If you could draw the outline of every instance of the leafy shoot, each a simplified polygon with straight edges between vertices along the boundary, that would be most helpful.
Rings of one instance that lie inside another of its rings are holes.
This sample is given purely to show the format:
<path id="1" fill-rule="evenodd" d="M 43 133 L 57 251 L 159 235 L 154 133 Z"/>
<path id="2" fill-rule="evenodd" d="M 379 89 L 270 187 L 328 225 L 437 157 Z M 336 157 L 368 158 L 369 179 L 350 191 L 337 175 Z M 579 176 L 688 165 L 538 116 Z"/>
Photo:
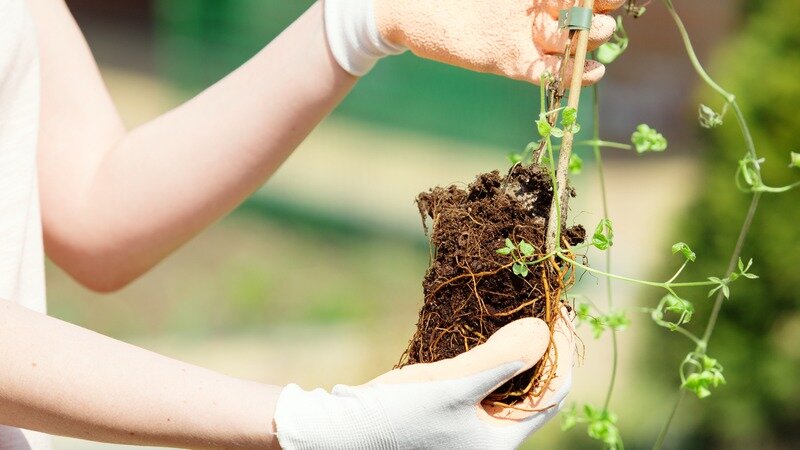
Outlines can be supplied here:
<path id="1" fill-rule="evenodd" d="M 711 108 L 703 104 L 699 105 L 698 117 L 701 127 L 708 129 L 714 128 L 723 125 L 723 118 L 727 110 L 727 103 L 726 103 L 722 113 L 718 113 Z"/>
<path id="2" fill-rule="evenodd" d="M 640 124 L 632 135 L 631 140 L 635 148 L 638 153 L 655 152 L 661 152 L 667 149 L 668 142 L 664 136 L 656 130 L 645 124 Z"/>
<path id="3" fill-rule="evenodd" d="M 583 167 L 583 160 L 577 154 L 573 153 L 570 156 L 569 166 L 569 170 L 572 175 L 578 175 L 582 173 Z"/>
<path id="4" fill-rule="evenodd" d="M 676 254 L 680 252 L 683 254 L 687 261 L 696 262 L 696 253 L 692 251 L 690 247 L 686 243 L 682 242 L 678 242 L 672 246 L 672 254 Z"/>
<path id="5" fill-rule="evenodd" d="M 561 428 L 565 431 L 573 428 L 579 423 L 587 423 L 587 432 L 590 437 L 603 443 L 605 448 L 611 450 L 620 450 L 624 448 L 617 424 L 617 415 L 607 409 L 602 409 L 586 403 L 583 408 L 583 415 L 579 414 L 575 405 L 562 411 L 562 423 Z"/>
<path id="6" fill-rule="evenodd" d="M 617 27 L 611 41 L 604 44 L 598 48 L 596 55 L 596 59 L 603 64 L 610 64 L 623 54 L 627 48 L 630 40 L 624 28 L 623 23 L 622 16 L 617 16 Z"/>
<path id="7" fill-rule="evenodd" d="M 595 230 L 592 240 L 592 245 L 600 250 L 606 250 L 613 245 L 613 236 L 614 238 L 612 222 L 608 218 L 604 218 L 599 223 Z"/>
<path id="8" fill-rule="evenodd" d="M 711 389 L 726 383 L 726 381 L 722 373 L 723 369 L 722 365 L 715 359 L 711 358 L 704 354 L 694 352 L 688 354 L 681 365 L 680 372 L 682 387 L 696 394 L 701 399 L 705 398 L 711 395 Z"/>
<path id="9" fill-rule="evenodd" d="M 524 278 L 530 273 L 529 266 L 530 266 L 538 262 L 535 258 L 535 247 L 523 239 L 516 245 L 510 238 L 506 238 L 505 242 L 505 246 L 496 250 L 498 254 L 511 256 L 514 261 L 512 268 L 514 274 Z"/>

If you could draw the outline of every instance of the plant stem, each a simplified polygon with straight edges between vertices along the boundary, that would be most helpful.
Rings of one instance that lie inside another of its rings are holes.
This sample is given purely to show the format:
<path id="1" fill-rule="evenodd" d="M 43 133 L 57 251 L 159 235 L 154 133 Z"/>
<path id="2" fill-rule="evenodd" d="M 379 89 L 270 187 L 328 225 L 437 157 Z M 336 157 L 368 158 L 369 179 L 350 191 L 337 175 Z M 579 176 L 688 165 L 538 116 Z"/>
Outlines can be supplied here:
<path id="1" fill-rule="evenodd" d="M 742 251 L 743 246 L 752 224 L 762 194 L 757 191 L 753 196 L 736 244 L 734 251 L 730 260 L 726 276 L 729 277 L 735 270 Z M 723 303 L 725 298 L 721 289 L 717 294 L 712 312 L 703 335 L 702 342 L 706 348 L 713 332 Z M 705 348 L 701 351 L 705 352 Z"/>
<path id="2" fill-rule="evenodd" d="M 720 86 L 709 76 L 700 63 L 693 48 L 689 35 L 671 0 L 663 0 L 678 29 L 687 51 L 690 60 L 695 70 L 704 82 L 723 97 L 732 107 L 743 136 L 749 157 L 754 161 L 758 160 L 756 149 L 749 127 L 734 95 L 728 92 Z M 761 192 L 755 192 L 752 199 L 731 258 L 726 276 L 730 276 L 735 269 L 745 241 L 748 234 L 760 200 Z M 713 309 L 701 341 L 697 346 L 697 352 L 702 355 L 706 354 L 709 341 L 713 333 L 724 299 L 721 289 L 716 298 Z M 682 389 L 667 420 L 662 429 L 654 446 L 656 450 L 661 449 L 682 400 L 686 394 L 686 390 Z M 754 169 L 760 177 L 760 168 L 756 163 Z"/>
<path id="3" fill-rule="evenodd" d="M 695 70 L 703 80 L 713 89 L 725 98 L 728 103 L 733 103 L 735 99 L 734 95 L 728 92 L 721 87 L 710 77 L 702 66 L 695 52 L 689 36 L 684 24 L 673 5 L 672 0 L 663 0 L 670 14 L 675 22 L 679 32 L 683 40 L 689 58 Z"/>
<path id="4" fill-rule="evenodd" d="M 604 218 L 609 219 L 609 212 L 607 196 L 607 192 L 600 145 L 607 144 L 612 144 L 600 140 L 599 88 L 596 83 L 592 88 L 593 112 L 593 140 L 588 142 L 592 145 L 598 171 L 598 176 L 601 194 L 603 213 Z M 612 364 L 610 380 L 605 399 L 603 409 L 608 410 L 615 386 L 618 369 L 618 353 L 617 330 L 612 328 L 611 330 L 612 348 Z M 613 294 L 612 279 L 607 277 L 606 280 L 606 289 L 607 301 L 609 312 L 613 311 Z M 607 272 L 611 272 L 611 249 L 607 249 L 605 256 L 605 268 Z"/>
<path id="5" fill-rule="evenodd" d="M 591 146 L 597 148 L 601 147 L 608 148 L 612 148 L 626 150 L 632 150 L 633 146 L 626 144 L 608 141 L 600 140 L 599 137 L 596 137 L 592 140 L 580 141 L 575 143 L 574 145 L 579 146 Z"/>
<path id="6" fill-rule="evenodd" d="M 660 450 L 662 447 L 669 429 L 677 412 L 682 401 L 688 391 L 681 389 L 678 394 L 672 408 L 667 420 L 659 433 L 657 440 L 653 448 L 655 450 Z"/>
<path id="7" fill-rule="evenodd" d="M 546 252 L 551 252 L 560 246 L 559 234 L 560 230 L 559 224 L 562 213 L 558 203 L 565 206 L 568 199 L 567 181 L 569 170 L 569 164 L 574 136 L 572 130 L 564 130 L 556 175 L 557 184 L 554 188 L 553 200 L 550 211 L 546 241 Z M 577 45 L 574 59 L 572 76 L 567 106 L 578 110 L 580 96 L 589 38 L 589 30 L 579 30 L 577 34 Z M 594 0 L 584 0 L 583 5 L 586 9 L 594 10 Z M 569 54 L 564 56 L 568 58 Z"/>
<path id="8" fill-rule="evenodd" d="M 710 281 L 702 281 L 675 283 L 667 282 L 658 282 L 642 280 L 606 272 L 581 264 L 559 251 L 555 251 L 557 256 L 575 266 L 583 269 L 589 272 L 606 277 L 639 284 L 666 289 L 671 291 L 671 288 L 676 287 L 700 287 L 717 285 L 718 283 Z"/>

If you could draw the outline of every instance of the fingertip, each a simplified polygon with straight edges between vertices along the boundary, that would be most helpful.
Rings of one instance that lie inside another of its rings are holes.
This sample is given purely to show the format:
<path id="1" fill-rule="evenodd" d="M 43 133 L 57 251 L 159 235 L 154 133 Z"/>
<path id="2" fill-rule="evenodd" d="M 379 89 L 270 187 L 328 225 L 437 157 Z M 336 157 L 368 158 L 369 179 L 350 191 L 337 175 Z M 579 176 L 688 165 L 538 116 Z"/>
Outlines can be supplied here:
<path id="1" fill-rule="evenodd" d="M 616 30 L 617 24 L 616 20 L 611 16 L 603 14 L 598 14 L 593 18 L 592 25 L 589 31 L 589 50 L 593 50 L 610 40 Z"/>
<path id="2" fill-rule="evenodd" d="M 627 0 L 595 0 L 594 9 L 598 12 L 605 13 L 613 11 L 621 7 Z"/>
<path id="3" fill-rule="evenodd" d="M 595 84 L 600 81 L 605 74 L 606 66 L 594 60 L 587 60 L 584 65 L 584 71 L 582 81 L 582 86 L 590 86 Z"/>
<path id="4" fill-rule="evenodd" d="M 540 80 L 543 73 L 548 72 L 554 75 L 560 74 L 561 57 L 554 55 L 546 55 L 532 65 L 529 70 L 527 80 L 535 84 L 540 84 Z M 606 67 L 602 64 L 594 60 L 585 60 L 582 81 L 582 86 L 589 86 L 595 84 L 601 80 L 605 73 Z M 566 69 L 565 78 L 567 85 L 570 83 L 573 71 L 573 61 L 570 60 Z"/>
<path id="5" fill-rule="evenodd" d="M 547 324 L 543 320 L 536 318 L 530 317 L 517 320 L 506 325 L 492 335 L 486 344 L 496 345 L 514 352 L 514 357 L 508 359 L 509 361 L 514 360 L 522 361 L 526 369 L 531 367 L 541 360 L 550 342 L 550 330 Z"/>

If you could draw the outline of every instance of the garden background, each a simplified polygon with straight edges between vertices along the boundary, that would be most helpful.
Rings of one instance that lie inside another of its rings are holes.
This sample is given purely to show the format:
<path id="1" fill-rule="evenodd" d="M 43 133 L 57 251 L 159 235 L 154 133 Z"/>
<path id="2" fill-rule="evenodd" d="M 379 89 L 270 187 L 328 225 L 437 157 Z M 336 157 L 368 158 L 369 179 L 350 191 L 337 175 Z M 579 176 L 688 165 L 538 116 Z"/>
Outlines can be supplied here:
<path id="1" fill-rule="evenodd" d="M 95 295 L 78 286 L 52 264 L 47 267 L 50 308 L 53 315 L 167 355 L 229 374 L 276 384 L 296 382 L 307 388 L 361 383 L 393 367 L 412 333 L 421 299 L 420 283 L 427 263 L 427 245 L 413 201 L 417 193 L 435 185 L 469 181 L 479 172 L 507 167 L 506 155 L 536 138 L 533 122 L 538 111 L 537 87 L 444 66 L 405 55 L 382 61 L 251 200 L 131 286 L 113 295 Z M 610 68 L 601 86 L 603 138 L 626 141 L 636 124 L 647 122 L 668 136 L 671 146 L 667 153 L 640 157 L 617 150 L 606 151 L 611 217 L 615 224 L 614 272 L 637 277 L 658 278 L 679 262 L 668 251 L 673 242 L 684 239 L 698 254 L 696 276 L 723 271 L 748 199 L 731 188 L 736 160 L 743 151 L 733 123 L 712 134 L 699 131 L 695 119 L 698 100 L 711 98 L 701 90 L 666 11 L 655 1 L 641 20 L 626 19 L 632 48 Z M 795 192 L 765 199 L 744 255 L 755 257 L 760 281 L 736 287 L 709 351 L 724 363 L 729 383 L 704 402 L 686 401 L 668 448 L 785 449 L 800 447 L 800 289 L 797 284 L 800 264 L 799 195 Z M 310 0 L 73 0 L 69 2 L 96 56 L 112 94 L 129 126 L 135 126 L 173 107 L 223 76 L 265 45 L 309 5 Z M 788 151 L 798 149 L 800 120 L 791 107 L 800 99 L 800 7 L 795 0 L 675 2 L 695 40 L 701 58 L 742 103 L 755 128 L 760 152 L 768 157 L 767 180 L 788 181 Z M 627 448 L 649 448 L 669 409 L 677 382 L 677 363 L 689 347 L 653 326 L 639 308 L 656 305 L 661 293 L 616 283 L 617 302 L 629 307 L 633 325 L 621 334 L 622 367 L 615 402 Z M 570 399 L 580 402 L 601 402 L 610 369 L 610 342 L 593 340 L 588 329 L 578 329 L 587 348 Z M 599 220 L 600 204 L 590 155 L 585 153 L 586 168 L 575 180 L 579 194 L 571 218 L 591 228 Z M 590 445 L 577 430 L 563 435 L 556 420 L 531 439 L 526 448 L 586 448 Z M 56 449 L 123 448 L 58 437 Z M 602 281 L 586 275 L 576 291 L 601 300 Z M 702 291 L 694 299 L 701 319 L 707 314 Z M 602 265 L 601 255 L 589 254 L 591 263 Z"/>

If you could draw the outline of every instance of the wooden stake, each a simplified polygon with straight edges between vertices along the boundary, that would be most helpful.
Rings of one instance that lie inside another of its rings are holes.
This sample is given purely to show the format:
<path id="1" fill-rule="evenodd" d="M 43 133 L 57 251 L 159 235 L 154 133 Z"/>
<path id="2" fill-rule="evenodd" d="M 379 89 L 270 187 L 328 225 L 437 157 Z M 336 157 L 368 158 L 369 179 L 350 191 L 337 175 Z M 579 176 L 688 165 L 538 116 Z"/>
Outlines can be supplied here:
<path id="1" fill-rule="evenodd" d="M 557 244 L 557 238 L 560 233 L 558 227 L 566 216 L 562 211 L 566 211 L 566 205 L 569 197 L 567 187 L 570 160 L 574 139 L 574 135 L 571 131 L 565 130 L 562 140 L 556 174 L 556 179 L 558 190 L 554 195 L 549 217 L 546 244 L 548 253 L 555 251 Z M 586 59 L 589 36 L 589 30 L 579 30 L 577 34 L 577 45 L 574 60 L 573 71 L 568 98 L 567 107 L 578 109 L 580 98 L 583 74 Z M 593 11 L 594 7 L 594 0 L 585 0 L 582 6 Z"/>

